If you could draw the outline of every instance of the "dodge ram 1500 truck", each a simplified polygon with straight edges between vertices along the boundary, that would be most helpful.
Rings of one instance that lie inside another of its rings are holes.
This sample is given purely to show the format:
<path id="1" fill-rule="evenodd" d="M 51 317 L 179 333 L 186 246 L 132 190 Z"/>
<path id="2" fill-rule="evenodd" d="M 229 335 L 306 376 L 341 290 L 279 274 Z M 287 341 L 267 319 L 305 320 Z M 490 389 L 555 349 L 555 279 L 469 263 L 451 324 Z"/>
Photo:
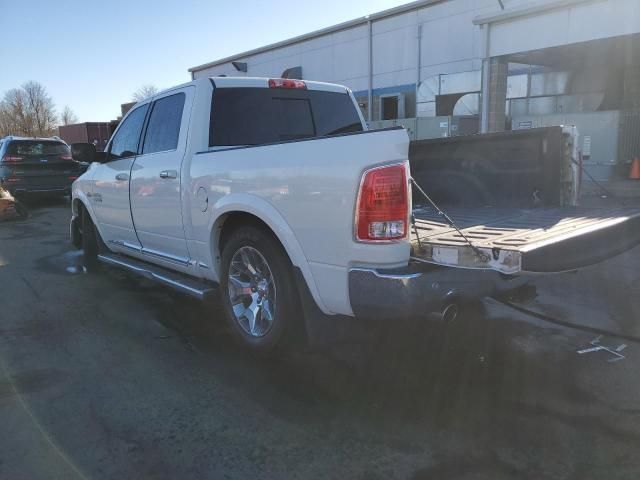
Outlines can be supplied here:
<path id="1" fill-rule="evenodd" d="M 299 325 L 311 331 L 309 319 L 357 317 L 391 319 L 439 312 L 446 317 L 453 317 L 457 303 L 490 295 L 526 282 L 526 271 L 536 271 L 535 257 L 550 252 L 540 246 L 560 243 L 566 254 L 586 232 L 597 230 L 610 237 L 633 224 L 633 242 L 638 240 L 638 215 L 619 215 L 601 222 L 591 221 L 536 237 L 542 242 L 528 242 L 525 234 L 552 224 L 523 227 L 515 239 L 502 235 L 496 244 L 486 239 L 503 231 L 496 213 L 479 246 L 472 244 L 478 235 L 470 232 L 465 235 L 422 208 L 413 216 L 408 135 L 402 127 L 369 131 L 352 94 L 343 86 L 302 80 L 223 77 L 200 79 L 165 91 L 138 103 L 123 119 L 104 152 L 96 152 L 90 144 L 73 144 L 73 158 L 92 163 L 88 171 L 72 184 L 71 238 L 89 260 L 96 258 L 111 265 L 123 267 L 203 299 L 218 293 L 233 331 L 245 345 L 262 351 L 280 346 Z M 564 215 L 558 212 L 542 221 L 561 223 Z M 553 261 L 545 262 L 545 271 L 553 271 Z M 608 253 L 619 253 L 620 244 Z"/>

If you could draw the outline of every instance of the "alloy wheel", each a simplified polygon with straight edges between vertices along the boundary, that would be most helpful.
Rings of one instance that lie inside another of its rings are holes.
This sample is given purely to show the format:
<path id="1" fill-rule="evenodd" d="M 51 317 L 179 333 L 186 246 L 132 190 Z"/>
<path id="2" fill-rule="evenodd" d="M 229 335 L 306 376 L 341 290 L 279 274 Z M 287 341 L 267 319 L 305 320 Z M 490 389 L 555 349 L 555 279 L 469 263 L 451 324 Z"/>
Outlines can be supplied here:
<path id="1" fill-rule="evenodd" d="M 248 246 L 243 246 L 236 251 L 231 260 L 228 277 L 228 293 L 235 319 L 246 334 L 255 337 L 262 337 L 270 331 L 274 323 L 276 312 L 276 288 L 271 270 L 268 263 L 262 254 L 255 248 Z"/>

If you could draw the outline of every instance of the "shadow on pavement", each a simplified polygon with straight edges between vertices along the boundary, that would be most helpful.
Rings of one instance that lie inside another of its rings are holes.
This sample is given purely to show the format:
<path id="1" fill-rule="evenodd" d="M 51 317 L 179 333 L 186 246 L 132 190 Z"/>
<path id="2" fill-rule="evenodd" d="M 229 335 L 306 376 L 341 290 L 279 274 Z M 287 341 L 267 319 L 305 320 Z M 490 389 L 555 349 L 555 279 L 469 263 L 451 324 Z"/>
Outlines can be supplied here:
<path id="1" fill-rule="evenodd" d="M 325 351 L 310 351 L 300 347 L 269 357 L 256 357 L 235 344 L 223 321 L 222 310 L 214 303 L 204 304 L 123 272 L 104 267 L 103 271 L 115 279 L 123 288 L 136 290 L 157 321 L 170 330 L 186 347 L 202 355 L 215 377 L 252 391 L 252 395 L 265 396 L 261 403 L 275 415 L 289 417 L 313 405 L 322 405 L 323 410 L 334 409 L 376 423 L 427 423 L 439 428 L 476 426 L 481 431 L 496 422 L 508 421 L 509 413 L 528 406 L 530 398 L 556 395 L 571 402 L 588 403 L 595 400 L 591 394 L 575 385 L 569 368 L 557 369 L 558 361 L 568 367 L 575 363 L 573 346 L 569 345 L 565 350 L 540 348 L 548 341 L 554 330 L 515 322 L 507 316 L 489 318 L 483 308 L 470 311 L 450 326 L 428 321 L 379 326 L 371 337 L 356 343 L 337 345 Z M 269 401 L 284 393 L 302 408 L 293 408 L 285 403 Z"/>

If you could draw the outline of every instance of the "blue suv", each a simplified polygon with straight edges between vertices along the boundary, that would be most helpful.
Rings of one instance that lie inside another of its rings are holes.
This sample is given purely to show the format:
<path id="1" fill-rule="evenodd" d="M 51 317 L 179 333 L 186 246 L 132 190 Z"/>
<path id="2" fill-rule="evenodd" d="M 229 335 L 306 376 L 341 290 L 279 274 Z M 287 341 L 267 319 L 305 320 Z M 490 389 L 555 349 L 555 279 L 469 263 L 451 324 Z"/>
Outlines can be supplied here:
<path id="1" fill-rule="evenodd" d="M 69 146 L 58 138 L 30 138 L 9 136 L 0 139 L 0 187 L 6 189 L 13 195 L 36 193 L 46 193 L 66 195 L 70 193 L 72 182 L 86 170 L 87 165 L 77 162 L 72 159 Z"/>

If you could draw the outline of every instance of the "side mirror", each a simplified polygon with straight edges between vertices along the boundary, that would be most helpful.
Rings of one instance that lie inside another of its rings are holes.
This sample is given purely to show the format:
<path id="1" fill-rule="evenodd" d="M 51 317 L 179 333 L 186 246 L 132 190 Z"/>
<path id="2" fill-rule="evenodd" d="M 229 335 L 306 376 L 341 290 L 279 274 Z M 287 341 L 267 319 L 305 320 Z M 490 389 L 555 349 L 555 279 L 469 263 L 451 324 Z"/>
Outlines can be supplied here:
<path id="1" fill-rule="evenodd" d="M 73 160 L 80 162 L 90 163 L 95 162 L 97 157 L 96 153 L 97 153 L 94 145 L 90 143 L 72 143 L 71 146 L 71 153 Z"/>

